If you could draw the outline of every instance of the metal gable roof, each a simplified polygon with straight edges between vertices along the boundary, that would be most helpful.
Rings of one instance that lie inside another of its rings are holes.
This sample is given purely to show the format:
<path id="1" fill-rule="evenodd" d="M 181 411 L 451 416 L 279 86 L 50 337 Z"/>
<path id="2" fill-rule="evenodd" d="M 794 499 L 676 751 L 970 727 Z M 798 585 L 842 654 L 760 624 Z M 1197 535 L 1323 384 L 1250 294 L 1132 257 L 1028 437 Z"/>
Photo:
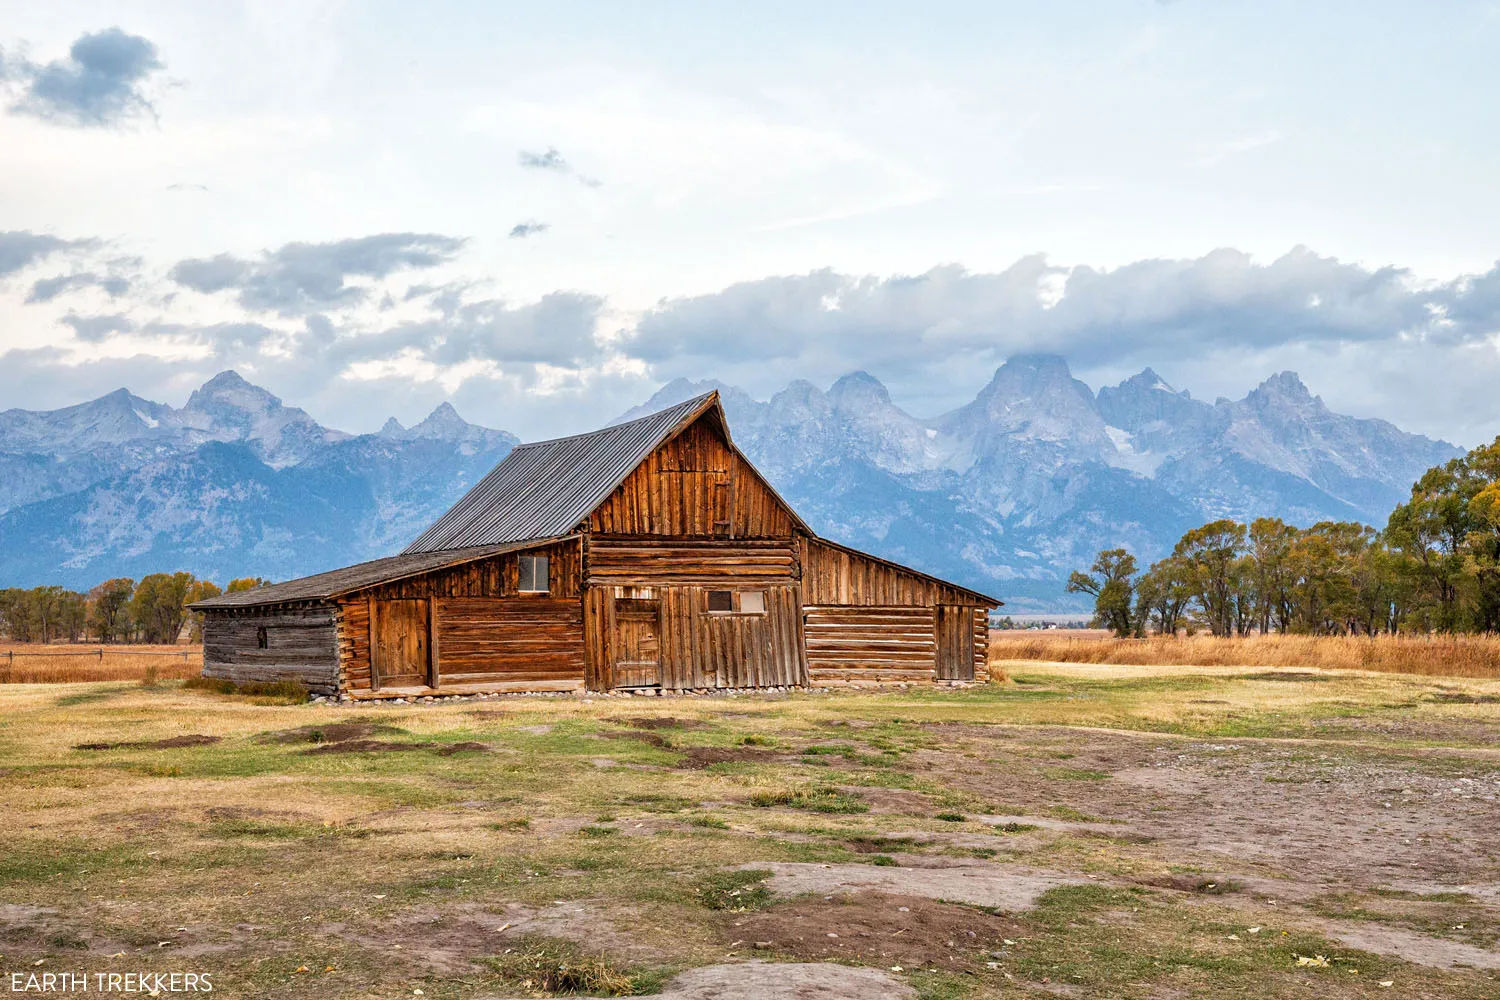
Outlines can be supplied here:
<path id="1" fill-rule="evenodd" d="M 665 440 L 718 403 L 717 392 L 711 392 L 633 421 L 589 433 L 518 446 L 510 454 L 405 550 L 404 554 L 435 551 L 466 546 L 497 544 L 566 534 L 579 524 Z"/>

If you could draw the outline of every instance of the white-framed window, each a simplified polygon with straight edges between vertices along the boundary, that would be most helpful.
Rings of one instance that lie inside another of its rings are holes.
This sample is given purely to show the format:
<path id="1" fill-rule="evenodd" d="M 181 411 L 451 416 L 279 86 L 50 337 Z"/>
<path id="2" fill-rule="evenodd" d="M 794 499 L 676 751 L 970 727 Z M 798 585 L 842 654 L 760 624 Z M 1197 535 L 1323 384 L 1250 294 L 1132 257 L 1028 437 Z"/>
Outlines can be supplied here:
<path id="1" fill-rule="evenodd" d="M 550 589 L 548 556 L 519 556 L 519 575 L 518 590 L 522 593 L 548 593 Z"/>

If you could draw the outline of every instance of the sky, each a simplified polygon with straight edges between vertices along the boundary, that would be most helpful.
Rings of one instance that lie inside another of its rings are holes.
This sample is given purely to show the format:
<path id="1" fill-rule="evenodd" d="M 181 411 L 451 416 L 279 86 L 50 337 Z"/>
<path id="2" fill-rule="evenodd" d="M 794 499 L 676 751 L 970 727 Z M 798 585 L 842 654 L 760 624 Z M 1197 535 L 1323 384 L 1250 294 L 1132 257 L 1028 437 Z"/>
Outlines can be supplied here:
<path id="1" fill-rule="evenodd" d="M 673 377 L 718 378 L 764 398 L 798 377 L 822 386 L 853 369 L 874 373 L 910 413 L 930 417 L 968 401 L 1010 355 L 1055 352 L 1096 388 L 1149 366 L 1199 398 L 1239 397 L 1270 374 L 1293 368 L 1332 408 L 1470 446 L 1500 435 L 1500 1 L 1097 0 L 1068 3 L 604 3 L 0 2 L 0 408 L 66 406 L 121 387 L 176 406 L 212 374 L 231 367 L 335 428 L 369 432 L 393 415 L 408 425 L 447 399 L 468 419 L 532 438 L 586 429 L 618 414 Z"/>

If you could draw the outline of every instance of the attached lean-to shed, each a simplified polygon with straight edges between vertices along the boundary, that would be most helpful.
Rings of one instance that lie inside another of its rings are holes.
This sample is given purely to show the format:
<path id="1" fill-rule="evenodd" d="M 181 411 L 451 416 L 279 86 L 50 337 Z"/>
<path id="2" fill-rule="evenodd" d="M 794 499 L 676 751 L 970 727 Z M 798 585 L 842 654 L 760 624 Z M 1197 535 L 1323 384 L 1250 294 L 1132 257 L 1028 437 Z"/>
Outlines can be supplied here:
<path id="1" fill-rule="evenodd" d="M 988 613 L 1001 601 L 816 536 L 734 445 L 716 392 L 632 421 L 583 435 L 519 446 L 401 554 L 281 584 L 216 597 L 192 605 L 204 616 L 205 676 L 241 681 L 294 680 L 318 692 L 358 699 L 492 692 L 638 689 L 699 690 L 897 682 L 966 682 L 984 679 Z"/>

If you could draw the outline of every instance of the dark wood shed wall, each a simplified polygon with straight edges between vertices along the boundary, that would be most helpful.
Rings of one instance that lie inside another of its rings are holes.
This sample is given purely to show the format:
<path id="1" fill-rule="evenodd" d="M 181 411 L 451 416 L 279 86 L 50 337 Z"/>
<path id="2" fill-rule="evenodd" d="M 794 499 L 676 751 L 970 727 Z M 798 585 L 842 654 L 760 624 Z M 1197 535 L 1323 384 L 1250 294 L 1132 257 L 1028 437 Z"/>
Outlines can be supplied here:
<path id="1" fill-rule="evenodd" d="M 332 694 L 338 689 L 338 657 L 335 620 L 336 608 L 330 604 L 285 607 L 276 606 L 204 611 L 204 676 L 239 683 L 267 683 L 290 681 L 302 684 L 317 693 Z"/>
<path id="2" fill-rule="evenodd" d="M 391 582 L 340 598 L 339 650 L 345 688 L 355 693 L 372 692 L 372 622 L 378 629 L 380 602 L 424 601 L 429 624 L 428 637 L 440 687 L 449 692 L 519 690 L 567 690 L 583 686 L 584 665 L 581 605 L 581 541 L 571 539 Z M 548 556 L 549 590 L 545 595 L 519 593 L 519 556 Z"/>
<path id="3" fill-rule="evenodd" d="M 652 453 L 589 517 L 588 527 L 592 533 L 695 537 L 791 537 L 795 524 L 792 514 L 756 472 L 727 444 L 712 410 Z"/>

